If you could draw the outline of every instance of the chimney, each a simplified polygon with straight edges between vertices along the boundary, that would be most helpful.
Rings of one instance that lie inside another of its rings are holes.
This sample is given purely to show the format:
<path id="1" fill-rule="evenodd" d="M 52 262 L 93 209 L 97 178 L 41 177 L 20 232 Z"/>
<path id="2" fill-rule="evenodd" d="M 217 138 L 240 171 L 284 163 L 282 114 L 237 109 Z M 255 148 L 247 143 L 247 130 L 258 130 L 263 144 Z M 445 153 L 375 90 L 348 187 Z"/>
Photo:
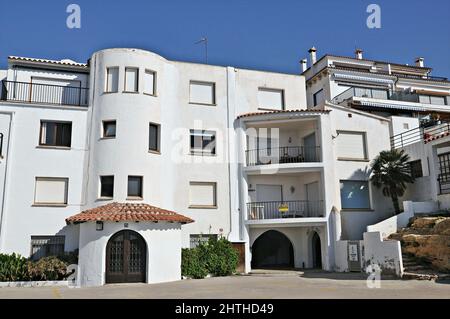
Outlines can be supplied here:
<path id="1" fill-rule="evenodd" d="M 355 51 L 355 55 L 356 59 L 362 60 L 363 58 L 363 50 L 361 49 L 356 49 Z"/>
<path id="2" fill-rule="evenodd" d="M 420 57 L 416 58 L 415 62 L 416 66 L 420 67 L 424 67 L 424 59 L 423 57 Z"/>
<path id="3" fill-rule="evenodd" d="M 317 50 L 313 45 L 313 47 L 308 50 L 308 51 L 310 54 L 310 60 L 311 66 L 315 64 L 317 60 L 316 52 Z"/>
<path id="4" fill-rule="evenodd" d="M 302 72 L 305 72 L 307 69 L 307 59 L 303 59 L 300 61 L 301 65 Z"/>

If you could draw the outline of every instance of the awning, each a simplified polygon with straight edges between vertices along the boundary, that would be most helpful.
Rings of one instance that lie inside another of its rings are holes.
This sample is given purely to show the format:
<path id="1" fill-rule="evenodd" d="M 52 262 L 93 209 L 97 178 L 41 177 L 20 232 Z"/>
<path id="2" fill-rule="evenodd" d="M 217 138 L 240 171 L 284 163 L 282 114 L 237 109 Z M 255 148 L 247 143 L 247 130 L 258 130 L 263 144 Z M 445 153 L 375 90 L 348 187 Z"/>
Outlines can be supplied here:
<path id="1" fill-rule="evenodd" d="M 334 76 L 335 78 L 340 79 L 350 80 L 357 81 L 371 82 L 378 83 L 389 84 L 393 83 L 393 80 L 391 79 L 386 79 L 371 77 L 360 76 L 348 74 L 342 74 L 338 73 L 337 75 L 335 72 Z"/>
<path id="2" fill-rule="evenodd" d="M 382 103 L 376 102 L 362 101 L 358 101 L 358 104 L 365 106 L 380 108 L 393 109 L 397 109 L 415 111 L 419 112 L 426 111 L 426 109 L 422 107 L 408 105 L 396 104 Z"/>

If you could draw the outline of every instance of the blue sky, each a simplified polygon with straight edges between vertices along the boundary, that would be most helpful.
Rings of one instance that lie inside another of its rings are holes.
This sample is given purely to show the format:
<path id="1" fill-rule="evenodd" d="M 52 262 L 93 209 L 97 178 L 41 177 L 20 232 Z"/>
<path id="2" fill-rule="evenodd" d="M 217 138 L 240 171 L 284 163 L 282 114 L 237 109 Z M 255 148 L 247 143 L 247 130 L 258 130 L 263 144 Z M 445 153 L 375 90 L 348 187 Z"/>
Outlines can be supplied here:
<path id="1" fill-rule="evenodd" d="M 433 75 L 450 77 L 450 0 L 398 0 L 394 1 L 380 0 L 363 1 L 359 0 L 316 0 L 312 1 L 288 0 L 271 1 L 261 0 L 152 0 L 103 1 L 97 0 L 47 1 L 0 0 L 0 67 L 5 68 L 7 55 L 15 55 L 55 59 L 68 58 L 84 63 L 95 50 L 111 47 L 134 47 L 151 50 L 169 59 L 198 62 L 204 62 L 204 50 L 202 46 L 193 44 L 204 35 L 209 38 L 209 63 L 292 73 L 299 73 L 299 60 L 307 55 L 307 50 L 313 45 L 317 47 L 319 57 L 326 53 L 342 55 L 352 55 L 356 46 L 362 48 L 366 58 L 412 64 L 416 56 L 425 56 L 425 65 L 434 68 Z M 81 6 L 81 29 L 70 29 L 66 27 L 66 8 L 71 2 Z M 366 25 L 366 8 L 371 2 L 381 6 L 381 29 L 369 29 Z"/>

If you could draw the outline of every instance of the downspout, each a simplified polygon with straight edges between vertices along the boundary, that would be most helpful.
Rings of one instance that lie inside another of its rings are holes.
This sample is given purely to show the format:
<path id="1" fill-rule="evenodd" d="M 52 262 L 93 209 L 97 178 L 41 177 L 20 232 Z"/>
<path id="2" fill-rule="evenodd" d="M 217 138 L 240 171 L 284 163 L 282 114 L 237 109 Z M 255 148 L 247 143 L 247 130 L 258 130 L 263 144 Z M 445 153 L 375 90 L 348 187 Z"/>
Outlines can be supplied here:
<path id="1" fill-rule="evenodd" d="M 229 194 L 228 198 L 229 202 L 229 231 L 226 237 L 229 239 L 230 235 L 232 232 L 233 222 L 232 213 L 233 213 L 231 193 L 231 162 L 230 139 L 230 104 L 230 99 L 229 76 L 229 70 L 230 69 L 226 68 L 227 90 L 227 138 L 227 144 L 228 164 L 227 162 L 228 170 L 228 180 Z"/>
<path id="2" fill-rule="evenodd" d="M 10 151 L 11 151 L 10 145 L 11 141 L 11 130 L 12 126 L 13 116 L 14 113 L 10 113 L 8 112 L 10 119 L 8 130 L 8 142 L 6 150 L 6 157 L 5 170 L 2 195 L 2 203 L 0 215 L 0 249 L 3 247 L 2 230 L 3 223 L 6 198 L 6 193 L 8 176 L 9 172 L 8 167 Z"/>

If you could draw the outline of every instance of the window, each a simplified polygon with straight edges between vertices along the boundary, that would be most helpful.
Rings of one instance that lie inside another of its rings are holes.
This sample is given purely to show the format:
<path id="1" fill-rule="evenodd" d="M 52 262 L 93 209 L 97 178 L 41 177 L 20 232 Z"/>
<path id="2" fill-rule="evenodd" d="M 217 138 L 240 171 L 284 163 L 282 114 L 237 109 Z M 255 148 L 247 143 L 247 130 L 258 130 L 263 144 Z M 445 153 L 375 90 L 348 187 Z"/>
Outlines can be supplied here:
<path id="1" fill-rule="evenodd" d="M 100 176 L 100 197 L 103 198 L 113 198 L 114 188 L 114 176 Z"/>
<path id="2" fill-rule="evenodd" d="M 72 122 L 59 122 L 45 121 L 41 121 L 40 138 L 39 145 L 44 146 L 71 147 L 71 138 Z"/>
<path id="3" fill-rule="evenodd" d="M 218 235 L 216 234 L 191 234 L 190 237 L 190 248 L 194 248 L 198 246 L 199 246 L 200 243 L 206 243 L 208 242 L 210 238 L 216 239 L 217 241 Z"/>
<path id="4" fill-rule="evenodd" d="M 64 254 L 65 249 L 64 244 L 65 246 L 65 236 L 31 236 L 31 252 L 30 257 L 34 262 L 42 258 L 52 256 L 60 256 Z"/>
<path id="5" fill-rule="evenodd" d="M 378 99 L 382 99 L 387 100 L 388 98 L 388 91 L 384 89 L 367 88 L 361 87 L 355 87 L 354 89 L 354 93 L 356 97 L 364 97 Z"/>
<path id="6" fill-rule="evenodd" d="M 366 132 L 360 132 L 338 131 L 338 135 L 336 139 L 336 147 L 338 159 L 345 160 L 367 160 L 366 137 Z"/>
<path id="7" fill-rule="evenodd" d="M 258 107 L 264 109 L 279 110 L 283 110 L 284 108 L 284 91 L 279 89 L 259 88 L 258 93 Z"/>
<path id="8" fill-rule="evenodd" d="M 127 67 L 129 68 L 125 68 L 125 92 L 138 92 L 138 78 L 139 72 L 138 68 L 133 68 Z"/>
<path id="9" fill-rule="evenodd" d="M 141 176 L 128 176 L 128 193 L 127 193 L 129 198 L 142 198 L 143 196 L 142 188 L 143 182 L 143 177 Z"/>
<path id="10" fill-rule="evenodd" d="M 144 94 L 152 95 L 156 95 L 156 72 L 148 70 L 145 70 L 144 77 Z"/>
<path id="11" fill-rule="evenodd" d="M 54 178 L 40 177 L 36 177 L 35 184 L 35 191 L 34 204 L 39 205 L 67 205 L 68 178 Z"/>
<path id="12" fill-rule="evenodd" d="M 107 67 L 106 86 L 106 92 L 111 93 L 118 92 L 118 84 L 119 72 L 119 68 L 117 67 L 109 67 L 108 69 Z"/>
<path id="13" fill-rule="evenodd" d="M 190 182 L 189 195 L 189 208 L 217 208 L 216 195 L 216 182 Z"/>
<path id="14" fill-rule="evenodd" d="M 215 83 L 208 82 L 190 81 L 190 103 L 198 104 L 211 105 L 215 105 L 216 101 L 215 100 Z"/>
<path id="15" fill-rule="evenodd" d="M 341 180 L 340 183 L 341 203 L 342 209 L 370 209 L 370 203 L 369 186 L 368 181 L 359 181 Z"/>
<path id="16" fill-rule="evenodd" d="M 320 89 L 320 90 L 315 93 L 314 92 L 313 98 L 314 106 L 320 105 L 324 103 L 325 101 L 325 97 L 323 89 Z"/>
<path id="17" fill-rule="evenodd" d="M 446 105 L 446 98 L 443 96 L 425 95 L 419 95 L 419 102 L 422 103 L 427 104 L 442 105 Z"/>
<path id="18" fill-rule="evenodd" d="M 116 137 L 116 122 L 115 120 L 111 120 L 109 121 L 103 121 L 103 138 L 112 138 Z"/>
<path id="19" fill-rule="evenodd" d="M 152 123 L 150 123 L 149 128 L 149 150 L 155 152 L 159 152 L 160 150 L 160 125 Z"/>
<path id="20" fill-rule="evenodd" d="M 216 155 L 215 141 L 215 137 L 216 131 L 196 130 L 190 130 L 190 148 L 191 154 L 208 155 Z"/>
<path id="21" fill-rule="evenodd" d="M 417 160 L 409 162 L 410 168 L 410 173 L 412 177 L 417 178 L 423 177 L 423 174 L 421 160 Z"/>
<path id="22" fill-rule="evenodd" d="M 408 130 L 409 130 L 409 124 L 407 123 L 403 123 L 403 129 Z"/>

